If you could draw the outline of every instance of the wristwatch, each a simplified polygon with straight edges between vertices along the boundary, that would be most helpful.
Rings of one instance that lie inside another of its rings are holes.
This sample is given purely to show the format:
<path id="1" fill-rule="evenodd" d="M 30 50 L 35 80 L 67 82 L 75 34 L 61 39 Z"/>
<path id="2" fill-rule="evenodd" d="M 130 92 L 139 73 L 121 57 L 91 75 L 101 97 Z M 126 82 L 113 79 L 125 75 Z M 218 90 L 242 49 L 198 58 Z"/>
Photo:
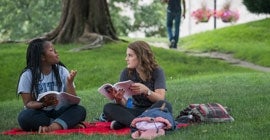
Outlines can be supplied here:
<path id="1" fill-rule="evenodd" d="M 149 89 L 147 93 L 148 96 L 150 96 L 153 92 Z"/>
<path id="2" fill-rule="evenodd" d="M 44 103 L 42 103 L 41 108 L 42 109 L 48 107 L 44 105 Z"/>

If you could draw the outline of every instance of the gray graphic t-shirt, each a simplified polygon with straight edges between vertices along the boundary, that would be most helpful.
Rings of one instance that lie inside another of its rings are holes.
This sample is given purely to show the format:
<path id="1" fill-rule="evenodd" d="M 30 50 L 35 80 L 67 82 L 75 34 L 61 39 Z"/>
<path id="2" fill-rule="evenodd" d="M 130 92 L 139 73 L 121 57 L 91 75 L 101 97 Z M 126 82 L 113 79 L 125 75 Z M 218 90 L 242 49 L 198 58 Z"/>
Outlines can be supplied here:
<path id="1" fill-rule="evenodd" d="M 58 91 L 58 89 L 56 79 L 54 74 L 52 70 L 50 73 L 46 75 L 42 74 L 41 76 L 41 80 L 39 82 L 38 88 L 38 92 L 39 94 L 42 93 L 49 91 Z M 31 91 L 32 75 L 30 69 L 28 69 L 21 75 L 18 86 L 18 94 L 23 93 L 30 93 Z M 59 74 L 62 82 L 62 86 L 59 92 L 62 92 L 66 90 L 66 81 L 69 74 L 68 70 L 64 67 L 63 66 L 59 66 Z"/>

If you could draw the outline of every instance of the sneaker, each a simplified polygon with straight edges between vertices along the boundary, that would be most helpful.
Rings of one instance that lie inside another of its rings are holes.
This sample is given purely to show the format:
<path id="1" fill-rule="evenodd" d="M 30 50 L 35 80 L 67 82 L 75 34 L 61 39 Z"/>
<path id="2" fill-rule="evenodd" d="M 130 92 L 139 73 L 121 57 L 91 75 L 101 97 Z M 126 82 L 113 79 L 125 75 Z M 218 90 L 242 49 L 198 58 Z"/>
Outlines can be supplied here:
<path id="1" fill-rule="evenodd" d="M 107 118 L 104 113 L 101 113 L 98 119 L 96 119 L 102 122 L 107 122 L 108 121 Z"/>
<path id="2" fill-rule="evenodd" d="M 114 120 L 113 120 L 110 125 L 110 128 L 113 130 L 118 130 L 125 127 L 125 125 L 121 124 L 121 123 Z"/>
<path id="3" fill-rule="evenodd" d="M 170 42 L 170 46 L 168 47 L 173 48 L 175 47 L 175 40 L 173 38 Z"/>

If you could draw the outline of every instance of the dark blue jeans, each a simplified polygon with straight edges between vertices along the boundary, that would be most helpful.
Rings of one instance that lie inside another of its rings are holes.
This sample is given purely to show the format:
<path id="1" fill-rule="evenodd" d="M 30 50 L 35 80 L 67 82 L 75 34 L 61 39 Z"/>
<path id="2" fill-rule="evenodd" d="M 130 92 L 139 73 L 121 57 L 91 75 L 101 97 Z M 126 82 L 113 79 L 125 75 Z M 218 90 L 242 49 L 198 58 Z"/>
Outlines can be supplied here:
<path id="1" fill-rule="evenodd" d="M 18 117 L 18 122 L 21 128 L 26 131 L 37 131 L 40 125 L 41 126 L 48 126 L 52 123 L 55 122 L 59 124 L 65 129 L 71 128 L 75 126 L 80 122 L 85 120 L 86 115 L 86 111 L 85 108 L 79 105 L 74 105 L 67 108 L 61 108 L 58 110 L 52 110 L 48 111 L 31 109 L 25 109 L 21 111 Z"/>
<path id="2" fill-rule="evenodd" d="M 181 17 L 181 12 L 172 12 L 169 10 L 167 10 L 167 19 L 166 23 L 167 21 L 166 27 L 167 25 L 167 31 L 169 39 L 169 41 L 175 40 L 175 45 L 171 47 L 173 48 L 177 48 L 177 45 L 179 37 Z"/>
<path id="3" fill-rule="evenodd" d="M 166 103 L 166 106 L 165 106 L 172 114 L 172 107 L 170 103 L 164 100 L 160 100 L 153 104 L 151 107 L 147 108 L 140 108 L 138 107 L 128 108 L 124 106 L 118 104 L 112 103 L 108 103 L 104 106 L 103 111 L 103 112 L 109 121 L 115 120 L 128 127 L 129 127 L 133 119 L 142 114 L 146 109 L 154 108 L 158 107 L 157 108 L 161 107 L 163 103 Z"/>

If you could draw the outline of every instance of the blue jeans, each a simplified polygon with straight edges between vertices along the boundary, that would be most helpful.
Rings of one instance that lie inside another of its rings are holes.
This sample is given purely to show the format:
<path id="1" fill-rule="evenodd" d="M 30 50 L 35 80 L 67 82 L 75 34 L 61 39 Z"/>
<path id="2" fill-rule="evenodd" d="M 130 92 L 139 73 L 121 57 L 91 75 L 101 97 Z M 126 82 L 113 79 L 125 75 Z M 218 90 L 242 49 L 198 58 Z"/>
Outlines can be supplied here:
<path id="1" fill-rule="evenodd" d="M 177 48 L 178 38 L 179 40 L 180 24 L 181 18 L 181 14 L 180 10 L 179 12 L 172 12 L 169 10 L 167 10 L 167 31 L 169 39 L 169 41 L 175 40 L 175 45 L 171 47 L 173 48 Z M 173 30 L 173 24 L 174 26 L 174 33 Z"/>
<path id="2" fill-rule="evenodd" d="M 79 122 L 84 121 L 86 116 L 86 112 L 85 108 L 79 105 L 74 105 L 67 108 L 61 108 L 58 110 L 52 110 L 48 111 L 32 109 L 25 109 L 21 111 L 18 117 L 18 121 L 21 128 L 25 131 L 37 131 L 40 125 L 41 126 L 48 126 L 52 123 L 55 122 L 61 125 L 63 129 L 67 129 L 76 126 Z"/>

